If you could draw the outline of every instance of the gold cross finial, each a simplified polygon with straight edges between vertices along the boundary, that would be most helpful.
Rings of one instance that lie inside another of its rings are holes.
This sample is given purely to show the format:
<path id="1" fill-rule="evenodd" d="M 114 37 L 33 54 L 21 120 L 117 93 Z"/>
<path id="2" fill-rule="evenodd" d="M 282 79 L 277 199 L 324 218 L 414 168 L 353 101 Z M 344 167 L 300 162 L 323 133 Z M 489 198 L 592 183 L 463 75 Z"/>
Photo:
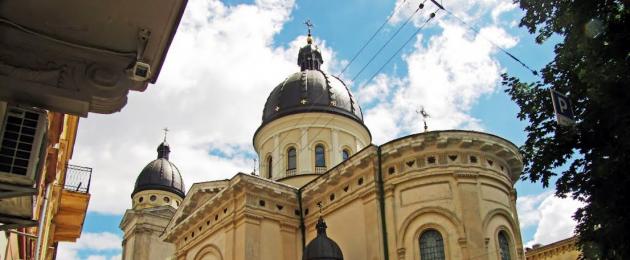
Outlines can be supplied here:
<path id="1" fill-rule="evenodd" d="M 166 141 L 167 134 L 169 130 L 166 126 L 165 128 L 161 129 L 164 131 L 164 141 Z"/>

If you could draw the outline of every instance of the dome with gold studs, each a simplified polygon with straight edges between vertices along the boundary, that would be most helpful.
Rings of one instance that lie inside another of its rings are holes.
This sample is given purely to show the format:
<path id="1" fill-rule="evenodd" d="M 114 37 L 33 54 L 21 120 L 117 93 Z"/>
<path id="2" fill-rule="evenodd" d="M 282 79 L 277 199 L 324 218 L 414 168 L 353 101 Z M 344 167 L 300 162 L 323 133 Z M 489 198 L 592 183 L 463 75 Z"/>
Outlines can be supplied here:
<path id="1" fill-rule="evenodd" d="M 278 118 L 298 113 L 319 112 L 331 113 L 345 116 L 363 124 L 363 117 L 361 109 L 356 99 L 342 80 L 335 76 L 326 73 L 320 69 L 323 60 L 320 50 L 312 43 L 312 39 L 310 33 L 307 39 L 307 45 L 301 48 L 298 55 L 298 61 L 301 71 L 292 74 L 274 88 L 267 99 L 263 112 L 262 121 L 262 126 Z"/>

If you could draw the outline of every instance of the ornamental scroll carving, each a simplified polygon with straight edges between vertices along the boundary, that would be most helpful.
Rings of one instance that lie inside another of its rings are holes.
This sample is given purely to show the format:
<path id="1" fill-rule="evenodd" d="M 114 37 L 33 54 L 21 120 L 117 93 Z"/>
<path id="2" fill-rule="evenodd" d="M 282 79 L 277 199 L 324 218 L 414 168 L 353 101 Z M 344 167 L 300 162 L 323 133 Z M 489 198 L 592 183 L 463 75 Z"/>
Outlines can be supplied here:
<path id="1" fill-rule="evenodd" d="M 11 65 L 4 62 L 0 60 L 0 75 L 4 75 L 13 78 L 26 81 L 34 82 L 57 87 L 60 87 L 62 84 L 63 75 L 66 69 L 66 66 L 60 66 L 59 68 L 47 69 L 39 69 L 25 68 Z"/>

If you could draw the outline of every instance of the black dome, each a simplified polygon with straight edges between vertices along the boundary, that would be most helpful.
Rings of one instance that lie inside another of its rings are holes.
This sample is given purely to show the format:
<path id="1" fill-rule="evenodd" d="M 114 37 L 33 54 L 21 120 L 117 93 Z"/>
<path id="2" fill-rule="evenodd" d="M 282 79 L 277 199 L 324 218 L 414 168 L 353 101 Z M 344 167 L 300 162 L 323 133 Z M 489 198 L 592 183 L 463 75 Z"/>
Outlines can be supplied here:
<path id="1" fill-rule="evenodd" d="M 263 111 L 262 122 L 262 126 L 275 119 L 292 114 L 308 112 L 325 112 L 343 115 L 355 120 L 363 125 L 363 118 L 361 109 L 358 103 L 346 85 L 338 78 L 332 75 L 329 75 L 320 70 L 320 66 L 323 62 L 319 49 L 310 43 L 299 50 L 298 63 L 302 71 L 295 73 L 288 77 L 273 90 L 267 100 Z"/>
<path id="2" fill-rule="evenodd" d="M 363 118 L 361 109 L 358 103 L 344 83 L 339 79 L 320 70 L 305 70 L 290 75 L 285 81 L 281 83 L 272 91 L 267 100 L 264 108 L 262 120 L 263 125 L 275 119 L 292 114 L 307 112 L 325 112 L 343 115 L 355 120 L 363 125 Z"/>
<path id="3" fill-rule="evenodd" d="M 317 230 L 317 237 L 314 239 L 305 247 L 303 255 L 302 260 L 343 260 L 343 255 L 341 250 L 339 246 L 331 239 L 327 237 L 326 232 L 327 227 L 325 223 L 321 217 L 320 217 L 316 226 Z"/>
<path id="4" fill-rule="evenodd" d="M 170 151 L 170 147 L 165 141 L 158 146 L 158 158 L 146 165 L 139 175 L 136 181 L 134 190 L 131 196 L 133 197 L 137 192 L 148 190 L 162 190 L 176 194 L 182 198 L 185 196 L 185 189 L 180 172 L 174 164 L 168 160 Z"/>

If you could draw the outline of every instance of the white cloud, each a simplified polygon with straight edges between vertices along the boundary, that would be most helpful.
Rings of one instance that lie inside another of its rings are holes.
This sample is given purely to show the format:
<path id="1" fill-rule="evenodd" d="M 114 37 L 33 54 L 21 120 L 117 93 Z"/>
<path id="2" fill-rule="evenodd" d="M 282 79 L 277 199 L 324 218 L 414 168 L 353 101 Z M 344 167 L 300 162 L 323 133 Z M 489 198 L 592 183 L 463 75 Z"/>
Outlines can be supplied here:
<path id="1" fill-rule="evenodd" d="M 79 251 L 86 251 L 92 253 L 101 253 L 104 251 L 120 251 L 122 239 L 117 235 L 109 232 L 95 233 L 86 233 L 84 232 L 76 243 L 69 243 L 61 242 L 58 247 L 57 259 L 70 260 L 79 259 Z M 106 256 L 99 254 L 94 254 L 87 257 L 88 260 L 108 259 Z M 115 257 L 110 258 L 112 259 L 116 259 Z"/>
<path id="2" fill-rule="evenodd" d="M 512 10 L 517 7 L 511 0 L 452 0 L 448 1 L 434 0 L 450 12 L 467 21 L 478 21 L 482 18 L 489 15 L 495 23 L 499 21 L 499 16 L 504 13 Z M 395 7 L 400 9 L 396 12 L 392 12 L 393 16 L 390 21 L 390 24 L 398 24 L 406 20 L 411 16 L 414 24 L 419 25 L 423 23 L 428 18 L 428 14 L 432 12 L 445 13 L 429 0 L 420 2 L 407 0 L 397 0 Z M 424 3 L 424 7 L 414 15 L 420 3 Z"/>
<path id="3" fill-rule="evenodd" d="M 412 51 L 403 58 L 408 67 L 408 74 L 402 79 L 392 79 L 380 74 L 375 82 L 359 90 L 360 95 L 371 99 L 373 95 L 392 92 L 392 94 L 375 106 L 366 110 L 366 123 L 372 131 L 376 143 L 380 143 L 405 133 L 421 131 L 422 120 L 417 111 L 423 105 L 430 116 L 429 125 L 430 130 L 457 128 L 462 128 L 478 130 L 482 128 L 480 121 L 470 115 L 470 110 L 480 97 L 495 92 L 499 83 L 499 75 L 503 70 L 493 56 L 498 50 L 483 37 L 492 37 L 499 46 L 506 48 L 514 46 L 517 40 L 506 33 L 503 29 L 493 26 L 483 27 L 480 35 L 472 35 L 464 28 L 457 24 L 440 20 L 439 25 L 443 30 L 441 34 L 431 37 L 426 44 L 422 37 L 418 36 Z"/>
<path id="4" fill-rule="evenodd" d="M 495 23 L 499 22 L 499 17 L 504 13 L 514 10 L 517 6 L 514 2 L 508 1 L 503 1 L 498 3 L 492 11 L 491 14 L 492 18 Z"/>
<path id="5" fill-rule="evenodd" d="M 521 229 L 531 226 L 536 226 L 536 230 L 533 239 L 525 243 L 525 247 L 530 247 L 535 244 L 548 244 L 573 236 L 576 223 L 572 216 L 576 210 L 585 204 L 570 198 L 561 198 L 557 197 L 551 192 L 546 192 L 536 195 L 518 197 L 517 206 L 519 216 L 519 220 L 521 224 Z"/>
<path id="6" fill-rule="evenodd" d="M 535 195 L 523 196 L 519 196 L 517 200 L 517 206 L 518 216 L 520 224 L 520 228 L 524 229 L 528 227 L 537 225 L 540 220 L 540 213 L 538 210 L 538 208 L 543 201 L 553 195 L 553 191 L 548 191 Z"/>
<path id="7" fill-rule="evenodd" d="M 472 1 L 457 0 L 443 3 L 445 8 L 465 20 L 485 21 L 486 25 L 480 28 L 480 34 L 475 34 L 453 17 L 444 12 L 439 13 L 428 26 L 438 28 L 438 33 L 426 39 L 422 33 L 417 37 L 414 46 L 408 54 L 402 56 L 407 66 L 407 74 L 397 78 L 383 74 L 379 75 L 372 83 L 360 88 L 358 96 L 368 100 L 359 99 L 365 103 L 373 102 L 376 96 L 386 97 L 377 101 L 374 107 L 364 107 L 366 125 L 371 129 L 375 143 L 381 143 L 402 135 L 422 131 L 422 119 L 418 111 L 422 105 L 429 114 L 428 125 L 430 130 L 459 128 L 477 130 L 483 130 L 483 123 L 469 114 L 471 109 L 481 97 L 495 92 L 499 83 L 500 75 L 503 71 L 495 57 L 499 50 L 489 40 L 502 48 L 510 48 L 516 45 L 518 39 L 510 35 L 499 26 L 498 16 L 512 9 L 514 5 L 508 0 L 482 0 Z M 417 2 L 400 0 L 395 4 L 400 10 L 395 12 L 390 22 L 392 26 L 398 26 L 418 8 Z M 424 23 L 429 13 L 438 8 L 428 0 L 423 10 L 415 15 L 413 24 L 418 27 Z"/>

